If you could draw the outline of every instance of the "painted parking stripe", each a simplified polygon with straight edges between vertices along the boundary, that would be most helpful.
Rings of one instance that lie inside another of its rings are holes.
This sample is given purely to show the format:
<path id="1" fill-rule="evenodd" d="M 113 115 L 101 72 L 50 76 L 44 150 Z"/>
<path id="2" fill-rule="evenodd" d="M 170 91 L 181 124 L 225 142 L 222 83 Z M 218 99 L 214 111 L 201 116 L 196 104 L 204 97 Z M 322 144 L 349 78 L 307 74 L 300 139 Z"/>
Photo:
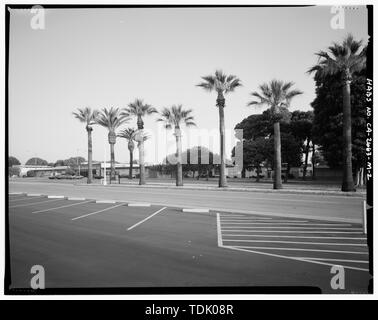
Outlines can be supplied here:
<path id="1" fill-rule="evenodd" d="M 167 208 L 165 207 L 164 207 L 160 209 L 154 213 L 137 223 L 128 228 L 127 231 L 129 231 L 141 224 L 148 220 L 165 209 Z"/>
<path id="2" fill-rule="evenodd" d="M 224 234 L 225 236 L 242 237 L 255 237 L 280 238 L 296 238 L 315 239 L 327 239 L 346 240 L 362 240 L 367 241 L 366 236 L 365 238 L 349 237 L 338 237 L 318 236 L 298 236 L 272 235 L 263 235 L 243 234 L 230 234 L 226 233 L 228 234 Z"/>
<path id="3" fill-rule="evenodd" d="M 68 197 L 67 200 L 78 201 L 85 201 L 86 199 L 87 198 L 75 197 Z"/>
<path id="4" fill-rule="evenodd" d="M 30 201 L 31 199 L 27 197 L 23 197 L 25 198 L 17 199 L 13 200 L 13 199 L 8 202 L 12 204 L 14 204 L 12 203 L 28 200 L 26 201 Z M 33 199 L 44 198 L 46 197 L 44 196 L 41 196 L 37 197 L 33 197 Z"/>
<path id="5" fill-rule="evenodd" d="M 37 204 L 48 203 L 57 201 L 61 201 L 63 199 L 52 199 L 54 200 L 49 200 L 37 202 L 34 202 L 25 204 L 17 205 L 9 207 L 10 208 L 14 208 L 27 206 L 31 206 Z"/>
<path id="6" fill-rule="evenodd" d="M 258 254 L 276 257 L 286 259 L 300 261 L 316 264 L 331 266 L 333 266 L 336 264 L 331 264 L 322 262 L 320 261 L 308 260 L 295 257 L 286 256 L 275 254 L 265 252 L 261 252 L 252 250 L 248 250 L 240 247 L 230 247 L 224 246 L 224 247 L 229 249 L 242 251 L 255 253 Z M 363 271 L 369 271 L 369 269 L 347 266 L 343 265 L 344 269 L 349 269 Z"/>
<path id="7" fill-rule="evenodd" d="M 44 212 L 51 211 L 63 208 L 75 206 L 82 204 L 88 203 L 92 201 L 91 200 L 87 200 L 89 201 L 86 201 L 78 203 L 71 204 L 57 207 L 41 210 L 32 212 L 33 213 L 40 213 Z"/>
<path id="8" fill-rule="evenodd" d="M 27 196 L 32 197 L 37 197 L 44 196 L 42 194 L 28 193 Z"/>
<path id="9" fill-rule="evenodd" d="M 332 228 L 334 227 L 328 227 L 322 228 L 324 227 L 319 228 L 307 227 L 294 227 L 296 226 L 290 227 L 269 227 L 271 226 L 263 227 L 258 227 L 260 226 L 254 227 L 249 227 L 237 226 L 237 227 L 237 228 L 250 229 L 290 229 L 294 231 L 292 232 L 296 232 L 296 229 L 301 229 L 322 230 L 362 230 L 362 228 L 354 228 L 338 227 Z M 224 228 L 222 225 L 222 230 L 225 228 L 235 228 L 236 226 L 225 226 Z"/>
<path id="10" fill-rule="evenodd" d="M 247 242 L 268 243 L 273 243 L 290 244 L 294 244 L 315 245 L 322 245 L 329 246 L 327 245 L 342 246 L 356 246 L 367 247 L 367 245 L 366 244 L 346 243 L 333 243 L 313 242 L 309 242 L 291 241 L 287 241 L 267 240 L 262 240 L 242 239 L 223 239 L 223 242 Z"/>
<path id="11" fill-rule="evenodd" d="M 367 264 L 370 262 L 366 260 L 357 260 L 339 259 L 323 258 L 305 257 L 300 257 L 300 259 L 311 260 L 328 261 L 336 261 L 345 262 L 358 263 L 362 263 Z"/>
<path id="12" fill-rule="evenodd" d="M 237 222 L 228 222 L 226 223 L 222 222 L 222 226 L 225 225 L 267 225 L 268 227 L 271 225 L 278 225 L 276 226 L 283 225 L 303 226 L 328 226 L 343 227 L 347 227 L 352 225 L 350 224 L 331 224 L 333 225 L 327 224 L 316 224 L 306 223 L 286 222 L 277 222 L 273 223 L 257 222 L 241 222 L 243 223 Z"/>
<path id="13" fill-rule="evenodd" d="M 368 252 L 360 251 L 355 251 L 335 250 L 329 250 L 315 249 L 295 248 L 290 248 L 274 247 L 270 247 L 250 246 L 235 246 L 233 247 L 249 249 L 269 250 L 288 251 L 301 251 L 318 252 L 337 253 L 359 254 L 368 255 Z"/>
<path id="14" fill-rule="evenodd" d="M 11 192 L 7 194 L 11 195 L 22 195 L 25 193 L 21 192 Z"/>
<path id="15" fill-rule="evenodd" d="M 293 233 L 295 232 L 297 234 L 303 233 L 318 234 L 331 234 L 329 233 L 336 234 L 361 234 L 362 230 L 360 231 L 311 231 L 299 231 L 295 230 L 294 232 L 293 231 L 289 231 L 283 230 L 285 231 L 279 230 L 251 230 L 245 229 L 241 230 L 237 229 L 222 229 L 222 232 L 240 232 L 251 233 L 249 232 L 258 233 Z"/>
<path id="16" fill-rule="evenodd" d="M 64 199 L 65 197 L 61 195 L 49 195 L 48 198 L 55 199 Z"/>
<path id="17" fill-rule="evenodd" d="M 221 247 L 223 246 L 222 237 L 221 229 L 220 224 L 220 217 L 219 213 L 216 214 L 217 220 L 217 234 L 218 246 Z"/>
<path id="18" fill-rule="evenodd" d="M 72 221 L 86 217 L 96 214 L 106 211 L 113 209 L 117 207 L 119 207 L 125 204 L 123 203 L 119 203 L 121 204 L 118 204 L 114 206 L 109 207 L 101 210 L 97 211 L 87 214 L 74 218 L 71 219 Z"/>
<path id="19" fill-rule="evenodd" d="M 238 220 L 233 219 L 228 220 L 222 219 L 221 222 L 226 224 L 229 223 L 234 223 L 232 222 L 243 224 L 255 223 L 266 224 L 271 224 L 290 223 L 306 223 L 309 221 L 303 220 L 304 221 L 292 220 L 275 220 L 255 219 L 241 219 L 243 220 L 237 219 Z"/>

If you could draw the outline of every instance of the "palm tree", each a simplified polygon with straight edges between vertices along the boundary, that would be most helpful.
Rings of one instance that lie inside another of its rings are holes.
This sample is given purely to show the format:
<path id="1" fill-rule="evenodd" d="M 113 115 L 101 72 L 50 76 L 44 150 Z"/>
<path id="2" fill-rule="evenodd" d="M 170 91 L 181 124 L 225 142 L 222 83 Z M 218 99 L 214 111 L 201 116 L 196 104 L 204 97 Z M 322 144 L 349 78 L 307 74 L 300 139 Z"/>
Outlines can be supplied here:
<path id="1" fill-rule="evenodd" d="M 131 103 L 124 109 L 123 114 L 129 116 L 135 116 L 137 119 L 137 124 L 138 132 L 136 133 L 135 140 L 138 141 L 140 171 L 139 176 L 139 184 L 144 186 L 145 182 L 145 175 L 144 152 L 144 131 L 143 133 L 144 128 L 144 124 L 143 117 L 150 115 L 158 112 L 155 108 L 148 104 L 145 104 L 142 99 L 137 99 Z"/>
<path id="2" fill-rule="evenodd" d="M 126 115 L 122 114 L 119 108 L 115 108 L 111 107 L 110 109 L 103 108 L 97 119 L 97 123 L 102 126 L 108 129 L 108 141 L 110 145 L 111 157 L 111 169 L 110 180 L 115 180 L 115 165 L 114 146 L 116 142 L 116 132 L 115 134 L 116 129 L 129 120 L 129 119 Z"/>
<path id="3" fill-rule="evenodd" d="M 93 131 L 92 125 L 95 124 L 99 113 L 97 110 L 90 110 L 92 109 L 87 107 L 82 109 L 78 108 L 77 112 L 73 112 L 74 117 L 78 119 L 81 122 L 86 124 L 86 128 L 88 139 L 88 170 L 87 183 L 90 184 L 92 183 L 93 174 L 92 173 L 92 129 Z"/>
<path id="4" fill-rule="evenodd" d="M 321 51 L 316 54 L 319 58 L 318 64 L 309 69 L 308 73 L 312 73 L 315 72 L 315 77 L 319 77 L 322 78 L 329 75 L 341 74 L 343 83 L 343 170 L 342 191 L 355 191 L 352 169 L 352 137 L 350 89 L 351 82 L 353 81 L 353 75 L 366 67 L 366 45 L 362 50 L 362 41 L 358 41 L 354 40 L 353 36 L 349 34 L 345 39 L 342 44 L 335 43 L 328 48 L 329 52 Z"/>
<path id="5" fill-rule="evenodd" d="M 294 84 L 293 82 L 285 82 L 277 80 L 273 80 L 269 83 L 265 83 L 259 86 L 261 93 L 253 92 L 250 94 L 258 99 L 258 101 L 252 101 L 248 103 L 248 106 L 255 105 L 267 105 L 270 109 L 273 119 L 274 125 L 274 178 L 273 189 L 282 189 L 281 170 L 281 147 L 280 124 L 280 111 L 284 108 L 288 108 L 293 97 L 294 97 L 303 93 L 299 90 L 291 89 Z"/>
<path id="6" fill-rule="evenodd" d="M 119 132 L 117 136 L 120 137 L 124 138 L 126 139 L 128 143 L 128 147 L 130 159 L 129 174 L 129 179 L 132 179 L 133 165 L 133 154 L 135 146 L 134 140 L 135 142 L 135 136 L 137 132 L 137 130 L 133 128 L 128 128 L 121 131 Z"/>
<path id="7" fill-rule="evenodd" d="M 220 144 L 220 153 L 221 161 L 219 183 L 219 187 L 227 187 L 227 182 L 225 172 L 225 135 L 224 114 L 225 100 L 224 95 L 228 93 L 233 92 L 236 88 L 241 86 L 241 81 L 236 76 L 232 75 L 227 75 L 220 70 L 216 70 L 215 75 L 210 75 L 202 77 L 204 81 L 196 85 L 210 92 L 216 91 L 218 95 L 217 94 L 216 106 L 218 107 L 219 115 Z"/>
<path id="8" fill-rule="evenodd" d="M 165 108 L 160 112 L 161 117 L 156 121 L 161 121 L 165 123 L 165 128 L 170 130 L 173 126 L 175 130 L 174 134 L 176 139 L 176 153 L 177 159 L 176 182 L 176 186 L 183 186 L 182 167 L 182 155 L 181 132 L 181 124 L 188 126 L 193 126 L 195 125 L 193 116 L 191 116 L 192 111 L 191 109 L 185 110 L 183 109 L 181 104 L 179 105 L 174 105 L 169 108 Z"/>

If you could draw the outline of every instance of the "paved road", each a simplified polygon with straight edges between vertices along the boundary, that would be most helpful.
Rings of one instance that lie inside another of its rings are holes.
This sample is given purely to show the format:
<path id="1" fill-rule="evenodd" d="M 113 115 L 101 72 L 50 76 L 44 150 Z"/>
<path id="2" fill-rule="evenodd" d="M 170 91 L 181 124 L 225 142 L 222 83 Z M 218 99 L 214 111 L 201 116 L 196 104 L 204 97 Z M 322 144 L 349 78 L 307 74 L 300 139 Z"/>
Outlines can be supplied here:
<path id="1" fill-rule="evenodd" d="M 251 286 L 305 286 L 318 287 L 325 293 L 366 293 L 370 276 L 366 270 L 366 241 L 362 235 L 353 233 L 362 229 L 355 225 L 342 226 L 338 223 L 327 223 L 328 231 L 321 235 L 314 224 L 323 222 L 307 222 L 290 219 L 268 219 L 264 216 L 231 214 L 211 212 L 207 214 L 184 214 L 179 209 L 156 206 L 145 208 L 127 207 L 123 204 L 101 204 L 42 197 L 28 197 L 20 195 L 11 195 L 9 201 L 12 289 L 29 288 L 31 276 L 30 269 L 33 265 L 42 265 L 45 270 L 46 288 L 134 287 L 145 288 L 145 293 L 149 292 L 149 287 L 200 287 L 236 286 L 241 288 Z M 330 272 L 332 263 L 353 267 L 345 269 L 345 290 L 335 290 L 331 289 L 331 280 L 334 275 Z M 282 236 L 277 244 L 278 230 L 288 230 L 292 231 L 283 235 L 298 237 L 295 246 Z M 301 247 L 303 251 L 284 251 L 250 248 L 253 246 L 293 248 Z M 329 237 L 322 239 L 304 238 L 299 229 L 307 231 L 306 236 Z M 344 245 L 339 245 L 341 235 L 334 232 L 347 232 L 344 236 L 352 239 L 343 239 Z M 252 244 L 252 240 L 264 241 L 264 244 Z M 361 254 L 341 253 L 340 249 Z M 302 261 L 297 258 L 303 256 L 308 261 Z M 328 244 L 319 245 L 320 241 Z M 341 259 L 336 261 L 328 259 Z"/>
<path id="2" fill-rule="evenodd" d="M 261 192 L 234 192 L 226 191 L 170 189 L 158 188 L 141 188 L 133 186 L 98 186 L 76 185 L 63 183 L 10 181 L 9 186 L 9 192 L 18 192 L 41 193 L 51 195 L 78 196 L 94 199 L 110 199 L 128 201 L 139 201 L 148 202 L 158 205 L 164 205 L 182 207 L 196 207 L 207 208 L 219 211 L 227 211 L 243 213 L 285 216 L 286 217 L 301 217 L 335 221 L 342 221 L 356 223 L 361 223 L 362 209 L 362 198 L 356 197 L 331 196 L 300 194 L 267 193 Z"/>

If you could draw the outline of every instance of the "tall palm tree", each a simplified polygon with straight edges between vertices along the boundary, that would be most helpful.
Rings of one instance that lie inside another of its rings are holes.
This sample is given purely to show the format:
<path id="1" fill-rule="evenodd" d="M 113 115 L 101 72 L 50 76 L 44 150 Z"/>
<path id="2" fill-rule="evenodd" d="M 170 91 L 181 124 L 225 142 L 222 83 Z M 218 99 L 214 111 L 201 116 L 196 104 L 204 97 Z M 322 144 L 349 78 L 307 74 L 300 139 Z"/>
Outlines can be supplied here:
<path id="1" fill-rule="evenodd" d="M 362 48 L 362 41 L 358 41 L 354 40 L 353 36 L 349 34 L 341 44 L 334 43 L 333 45 L 328 48 L 329 52 L 321 51 L 316 54 L 319 58 L 317 65 L 310 68 L 308 72 L 311 73 L 315 72 L 315 76 L 321 78 L 330 75 L 341 74 L 343 83 L 343 170 L 342 191 L 355 191 L 352 169 L 352 137 L 350 89 L 351 82 L 353 81 L 353 75 L 366 67 L 366 51 L 367 47 Z"/>
<path id="2" fill-rule="evenodd" d="M 134 144 L 135 139 L 135 136 L 137 132 L 137 130 L 133 128 L 128 128 L 119 132 L 117 136 L 120 137 L 124 138 L 127 140 L 128 144 L 129 156 L 130 160 L 129 173 L 129 179 L 132 179 L 133 165 L 133 154 L 135 147 L 135 142 Z"/>
<path id="3" fill-rule="evenodd" d="M 170 130 L 173 126 L 175 131 L 174 133 L 176 140 L 176 152 L 177 160 L 176 167 L 177 165 L 176 176 L 176 186 L 183 186 L 182 167 L 182 154 L 181 131 L 181 125 L 183 124 L 187 126 L 195 126 L 194 117 L 191 115 L 192 109 L 184 110 L 181 104 L 179 105 L 174 105 L 169 108 L 164 108 L 160 113 L 161 118 L 156 121 L 161 121 L 165 123 L 165 128 Z"/>
<path id="4" fill-rule="evenodd" d="M 97 110 L 90 110 L 92 109 L 87 107 L 82 109 L 78 108 L 77 112 L 73 112 L 74 117 L 78 119 L 81 122 L 86 124 L 86 128 L 88 139 L 88 170 L 87 183 L 91 185 L 93 177 L 92 170 L 92 129 L 93 131 L 92 125 L 95 124 L 99 113 Z"/>
<path id="5" fill-rule="evenodd" d="M 145 139 L 143 138 L 144 134 L 143 129 L 144 131 L 144 124 L 143 117 L 150 115 L 158 112 L 155 108 L 148 104 L 145 104 L 142 99 L 137 99 L 131 103 L 124 109 L 122 114 L 129 116 L 133 116 L 137 118 L 137 124 L 138 132 L 136 133 L 135 140 L 138 141 L 140 174 L 139 172 L 139 184 L 144 186 L 145 182 L 145 175 L 144 152 L 144 143 Z"/>
<path id="6" fill-rule="evenodd" d="M 218 107 L 219 115 L 220 144 L 220 153 L 221 161 L 219 183 L 219 187 L 227 187 L 227 182 L 225 172 L 225 134 L 224 115 L 225 99 L 224 95 L 234 91 L 236 88 L 241 86 L 241 81 L 236 76 L 232 75 L 227 75 L 220 70 L 216 70 L 215 75 L 210 75 L 202 77 L 204 81 L 196 85 L 210 92 L 216 91 L 217 95 L 216 106 Z"/>
<path id="7" fill-rule="evenodd" d="M 115 163 L 114 146 L 116 142 L 116 129 L 129 120 L 129 119 L 126 115 L 122 114 L 119 108 L 115 108 L 111 107 L 110 109 L 103 108 L 99 114 L 97 121 L 98 124 L 108 129 L 108 141 L 110 145 L 111 159 L 111 169 L 110 180 L 115 180 Z M 106 178 L 106 176 L 103 177 Z"/>
<path id="8" fill-rule="evenodd" d="M 273 119 L 274 125 L 274 178 L 273 189 L 282 189 L 281 168 L 281 147 L 280 122 L 280 111 L 284 108 L 288 108 L 293 97 L 294 97 L 303 93 L 299 90 L 291 89 L 294 84 L 293 82 L 285 82 L 277 80 L 273 80 L 269 83 L 265 83 L 259 86 L 260 92 L 252 92 L 251 95 L 256 98 L 258 98 L 258 101 L 252 101 L 248 103 L 248 106 L 255 105 L 267 105 L 270 109 Z"/>

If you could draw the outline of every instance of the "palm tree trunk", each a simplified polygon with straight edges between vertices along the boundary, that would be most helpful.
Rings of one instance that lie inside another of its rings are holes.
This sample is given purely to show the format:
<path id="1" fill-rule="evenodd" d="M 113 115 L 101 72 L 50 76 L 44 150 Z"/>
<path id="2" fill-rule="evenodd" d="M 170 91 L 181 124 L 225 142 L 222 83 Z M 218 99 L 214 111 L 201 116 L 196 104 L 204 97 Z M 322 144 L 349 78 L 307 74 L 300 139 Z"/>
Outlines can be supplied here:
<path id="1" fill-rule="evenodd" d="M 178 128 L 176 128 L 175 137 L 176 135 L 176 148 L 177 162 L 176 167 L 177 165 L 176 176 L 176 186 L 183 186 L 183 182 L 182 165 L 181 161 L 182 159 L 182 155 L 181 136 L 181 130 Z"/>
<path id="2" fill-rule="evenodd" d="M 342 191 L 355 191 L 352 169 L 352 137 L 351 130 L 352 132 L 351 123 L 351 113 L 350 90 L 350 80 L 346 80 L 344 84 L 343 91 L 343 172 Z"/>
<path id="3" fill-rule="evenodd" d="M 303 180 L 307 179 L 306 178 L 307 168 L 308 163 L 309 149 L 310 140 L 308 138 L 307 140 L 305 152 L 305 159 L 303 169 Z"/>
<path id="4" fill-rule="evenodd" d="M 143 185 L 146 184 L 145 179 L 145 173 L 144 156 L 144 142 L 143 138 L 142 138 L 138 145 L 139 149 L 139 156 L 140 168 L 139 177 L 140 177 L 139 181 L 139 185 Z"/>
<path id="5" fill-rule="evenodd" d="M 224 110 L 225 100 L 222 93 L 220 92 L 219 91 L 217 100 L 217 104 L 219 111 L 219 119 L 220 141 L 220 156 L 221 160 L 220 169 L 219 183 L 219 187 L 227 187 L 227 181 L 225 173 L 225 167 L 226 169 L 225 162 L 225 135 L 224 114 Z"/>
<path id="6" fill-rule="evenodd" d="M 275 121 L 274 126 L 274 178 L 273 189 L 280 189 L 282 188 L 281 169 L 281 146 L 280 127 L 280 123 Z"/>
<path id="7" fill-rule="evenodd" d="M 114 144 L 110 144 L 111 160 L 111 165 L 110 180 L 110 184 L 111 182 L 111 181 L 115 179 L 115 161 L 114 148 Z"/>
<path id="8" fill-rule="evenodd" d="M 312 180 L 316 180 L 315 164 L 316 159 L 315 156 L 316 158 L 315 151 L 316 151 L 314 141 L 312 144 L 312 170 L 313 168 L 312 176 Z"/>
<path id="9" fill-rule="evenodd" d="M 129 179 L 132 179 L 133 165 L 133 150 L 129 149 L 130 160 L 129 171 Z"/>
<path id="10" fill-rule="evenodd" d="M 90 184 L 92 183 L 92 177 L 93 179 L 92 172 L 92 138 L 91 134 L 92 128 L 88 128 L 87 130 L 88 138 L 88 168 L 87 183 Z"/>

